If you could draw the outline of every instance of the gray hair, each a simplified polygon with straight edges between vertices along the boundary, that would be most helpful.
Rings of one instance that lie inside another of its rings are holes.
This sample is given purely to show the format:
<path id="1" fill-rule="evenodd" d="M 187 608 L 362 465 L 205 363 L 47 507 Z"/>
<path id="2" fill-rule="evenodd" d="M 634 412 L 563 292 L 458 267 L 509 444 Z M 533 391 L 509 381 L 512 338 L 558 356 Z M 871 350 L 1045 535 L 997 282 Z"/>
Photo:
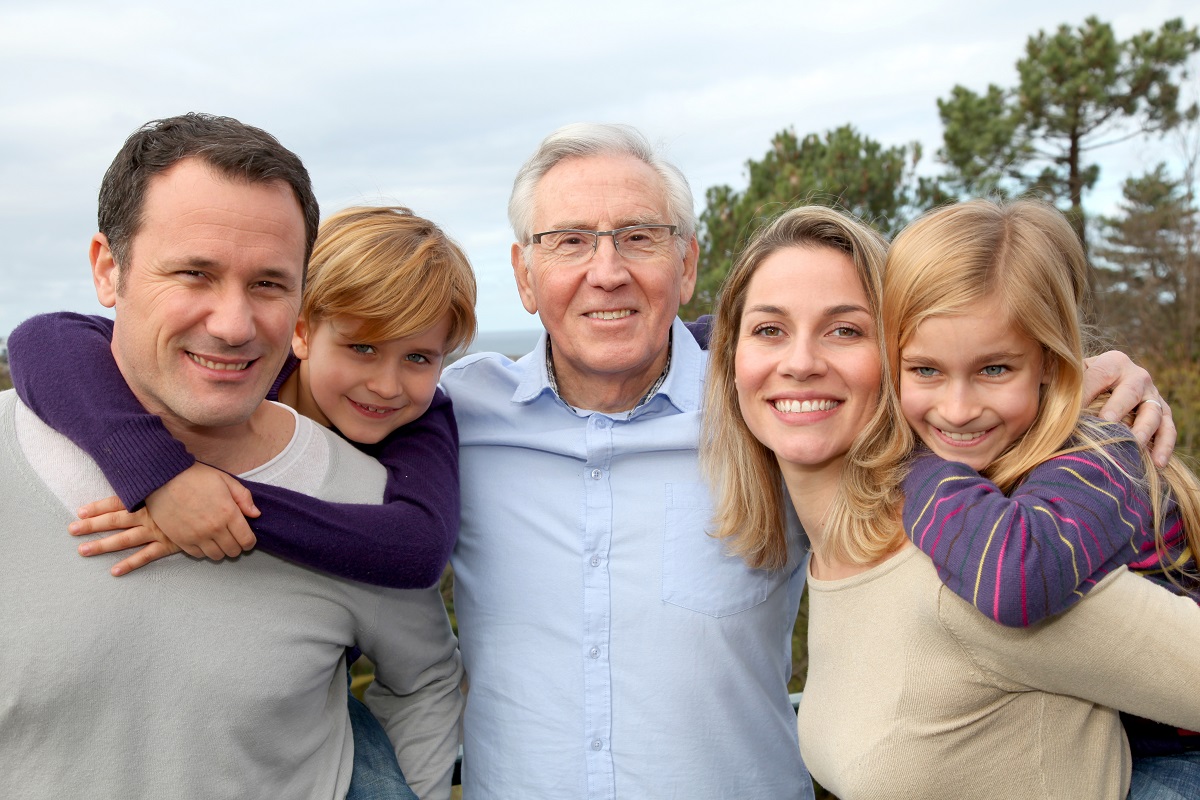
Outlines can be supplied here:
<path id="1" fill-rule="evenodd" d="M 509 219 L 518 242 L 527 247 L 533 234 L 534 193 L 540 180 L 561 161 L 571 158 L 605 155 L 626 155 L 642 161 L 655 170 L 661 179 L 671 222 L 679 227 L 681 249 L 685 249 L 695 234 L 697 223 L 690 186 L 680 169 L 656 152 L 644 135 L 632 126 L 620 124 L 575 123 L 559 128 L 544 139 L 538 148 L 517 173 L 508 205 Z"/>

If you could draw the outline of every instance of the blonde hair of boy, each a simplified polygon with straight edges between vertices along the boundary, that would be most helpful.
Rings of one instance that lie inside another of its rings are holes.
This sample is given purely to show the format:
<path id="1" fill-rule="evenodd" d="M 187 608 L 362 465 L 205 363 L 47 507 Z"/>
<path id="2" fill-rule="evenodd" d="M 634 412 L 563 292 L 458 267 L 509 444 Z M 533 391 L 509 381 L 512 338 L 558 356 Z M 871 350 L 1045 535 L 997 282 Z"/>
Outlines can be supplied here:
<path id="1" fill-rule="evenodd" d="M 829 249 L 845 254 L 853 263 L 878 329 L 882 271 L 888 244 L 878 232 L 853 217 L 825 206 L 806 206 L 787 211 L 754 235 L 738 258 L 722 286 L 715 308 L 702 434 L 702 464 L 716 494 L 716 536 L 729 539 L 732 550 L 754 568 L 780 568 L 787 562 L 787 540 L 783 509 L 786 498 L 780 469 L 774 453 L 752 436 L 741 414 L 735 382 L 735 360 L 747 290 L 756 271 L 771 254 L 788 248 Z M 857 563 L 872 563 L 898 548 L 905 539 L 898 517 L 901 500 L 897 484 L 884 481 L 879 468 L 895 462 L 878 454 L 891 440 L 890 429 L 902 419 L 883 354 L 880 403 L 864 433 L 854 441 L 845 462 L 840 491 L 827 513 L 826 535 L 822 543 L 822 554 Z"/>
<path id="2" fill-rule="evenodd" d="M 470 343 L 476 332 L 476 281 L 467 256 L 437 225 L 400 206 L 352 207 L 333 214 L 321 224 L 309 267 L 300 316 L 310 324 L 336 317 L 350 317 L 363 324 L 358 334 L 366 344 L 414 336 L 438 324 L 447 313 L 451 321 L 446 345 L 447 354 Z"/>
<path id="3" fill-rule="evenodd" d="M 937 209 L 914 221 L 897 236 L 888 255 L 883 295 L 883 322 L 888 363 L 894 365 L 892 380 L 898 383 L 900 354 L 918 326 L 927 318 L 957 314 L 975 301 L 998 298 L 1010 325 L 1041 346 L 1049 381 L 1042 389 L 1038 413 L 1029 430 L 985 469 L 983 474 L 1008 494 L 1034 467 L 1059 454 L 1087 450 L 1099 453 L 1116 468 L 1128 472 L 1105 452 L 1104 446 L 1133 438 L 1081 411 L 1085 331 L 1081 318 L 1088 298 L 1089 265 L 1078 238 L 1061 212 L 1045 202 L 1026 199 L 1003 203 L 979 199 Z M 1178 568 L 1200 549 L 1200 482 L 1176 457 L 1160 475 L 1146 450 L 1139 448 L 1155 521 L 1155 534 L 1160 555 L 1164 554 L 1162 522 L 1167 491 L 1179 506 L 1190 545 L 1173 566 Z M 911 445 L 914 437 L 907 426 L 897 426 L 892 435 Z"/>

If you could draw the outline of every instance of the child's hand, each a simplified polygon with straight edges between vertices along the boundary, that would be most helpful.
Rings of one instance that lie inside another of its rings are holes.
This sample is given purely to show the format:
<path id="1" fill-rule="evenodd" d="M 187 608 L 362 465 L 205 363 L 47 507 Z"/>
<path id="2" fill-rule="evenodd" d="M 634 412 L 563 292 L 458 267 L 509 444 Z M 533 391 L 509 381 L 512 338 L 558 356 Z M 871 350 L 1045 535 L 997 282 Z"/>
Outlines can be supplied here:
<path id="1" fill-rule="evenodd" d="M 138 547 L 142 548 L 112 567 L 110 573 L 115 576 L 123 575 L 165 556 L 180 552 L 180 548 L 174 544 L 162 534 L 145 508 L 132 512 L 127 511 L 118 497 L 113 496 L 103 500 L 87 504 L 79 509 L 78 514 L 81 519 L 68 525 L 68 530 L 73 535 L 82 535 L 107 531 L 119 531 L 108 536 L 81 544 L 78 549 L 80 555 L 91 556 Z"/>
<path id="2" fill-rule="evenodd" d="M 145 509 L 129 513 L 115 497 L 85 506 L 79 510 L 80 521 L 72 523 L 69 529 L 75 535 L 124 528 L 128 530 L 82 545 L 79 552 L 84 555 L 94 555 L 145 545 L 141 550 L 113 567 L 113 575 L 119 575 L 181 550 L 196 557 L 207 557 L 213 560 L 236 556 L 255 545 L 256 540 L 246 520 L 260 515 L 248 490 L 232 476 L 207 465 L 197 463 L 148 496 Z"/>
<path id="3" fill-rule="evenodd" d="M 257 518 L 261 513 L 254 505 L 251 494 L 237 479 L 216 468 L 198 462 L 146 497 L 146 507 L 168 539 L 189 555 L 218 561 L 227 556 L 234 557 L 254 547 L 256 540 L 245 518 Z"/>

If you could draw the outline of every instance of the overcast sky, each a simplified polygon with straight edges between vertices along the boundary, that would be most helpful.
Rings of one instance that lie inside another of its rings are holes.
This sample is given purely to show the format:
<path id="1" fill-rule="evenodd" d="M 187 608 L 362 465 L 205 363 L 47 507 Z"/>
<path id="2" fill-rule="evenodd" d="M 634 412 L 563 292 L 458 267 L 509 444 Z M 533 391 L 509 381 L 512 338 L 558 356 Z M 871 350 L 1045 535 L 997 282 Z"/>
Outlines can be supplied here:
<path id="1" fill-rule="evenodd" d="M 957 82 L 981 92 L 990 81 L 1010 86 L 1027 36 L 1095 14 L 1113 24 L 1121 39 L 1176 16 L 1200 23 L 1195 2 L 1140 0 L 961 2 L 766 1 L 566 4 L 559 2 L 288 2 L 76 2 L 0 0 L 0 337 L 33 313 L 62 309 L 99 312 L 88 271 L 87 244 L 95 229 L 95 196 L 102 174 L 127 135 L 145 121 L 193 110 L 232 116 L 270 131 L 306 161 L 325 213 L 356 203 L 396 203 L 435 220 L 466 248 L 479 277 L 481 328 L 484 332 L 537 327 L 518 301 L 507 256 L 512 237 L 504 211 L 514 172 L 547 133 L 571 121 L 630 122 L 663 146 L 690 179 L 700 211 L 705 188 L 721 183 L 745 187 L 744 162 L 763 155 L 774 132 L 793 125 L 800 135 L 849 123 L 887 145 L 923 141 L 929 170 L 941 138 L 936 104 Z M 1109 153 L 1093 206 L 1111 204 L 1122 178 L 1170 156 L 1169 146 L 1153 140 Z"/>

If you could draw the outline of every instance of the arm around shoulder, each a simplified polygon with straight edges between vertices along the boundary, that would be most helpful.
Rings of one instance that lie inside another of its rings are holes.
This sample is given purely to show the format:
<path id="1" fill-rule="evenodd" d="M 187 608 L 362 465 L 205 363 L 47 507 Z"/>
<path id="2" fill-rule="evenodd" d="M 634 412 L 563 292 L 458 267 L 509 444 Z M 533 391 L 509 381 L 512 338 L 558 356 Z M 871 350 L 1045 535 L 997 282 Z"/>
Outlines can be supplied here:
<path id="1" fill-rule="evenodd" d="M 1131 562 L 1154 540 L 1150 510 L 1136 482 L 1098 454 L 1086 451 L 1057 456 L 1041 464 L 1009 496 L 968 466 L 924 452 L 914 458 L 905 484 L 904 528 L 910 539 L 932 558 L 945 585 L 988 617 L 1008 626 L 1029 626 L 1071 607 L 1114 567 Z M 1137 458 L 1133 443 L 1113 452 L 1118 459 Z"/>
<path id="2" fill-rule="evenodd" d="M 135 509 L 154 491 L 195 462 L 184 446 L 170 435 L 157 417 L 144 409 L 127 385 L 110 351 L 114 322 L 104 317 L 61 312 L 30 317 L 13 331 L 8 343 L 11 371 L 15 388 L 24 403 L 49 425 L 75 443 L 96 461 L 126 507 Z"/>

